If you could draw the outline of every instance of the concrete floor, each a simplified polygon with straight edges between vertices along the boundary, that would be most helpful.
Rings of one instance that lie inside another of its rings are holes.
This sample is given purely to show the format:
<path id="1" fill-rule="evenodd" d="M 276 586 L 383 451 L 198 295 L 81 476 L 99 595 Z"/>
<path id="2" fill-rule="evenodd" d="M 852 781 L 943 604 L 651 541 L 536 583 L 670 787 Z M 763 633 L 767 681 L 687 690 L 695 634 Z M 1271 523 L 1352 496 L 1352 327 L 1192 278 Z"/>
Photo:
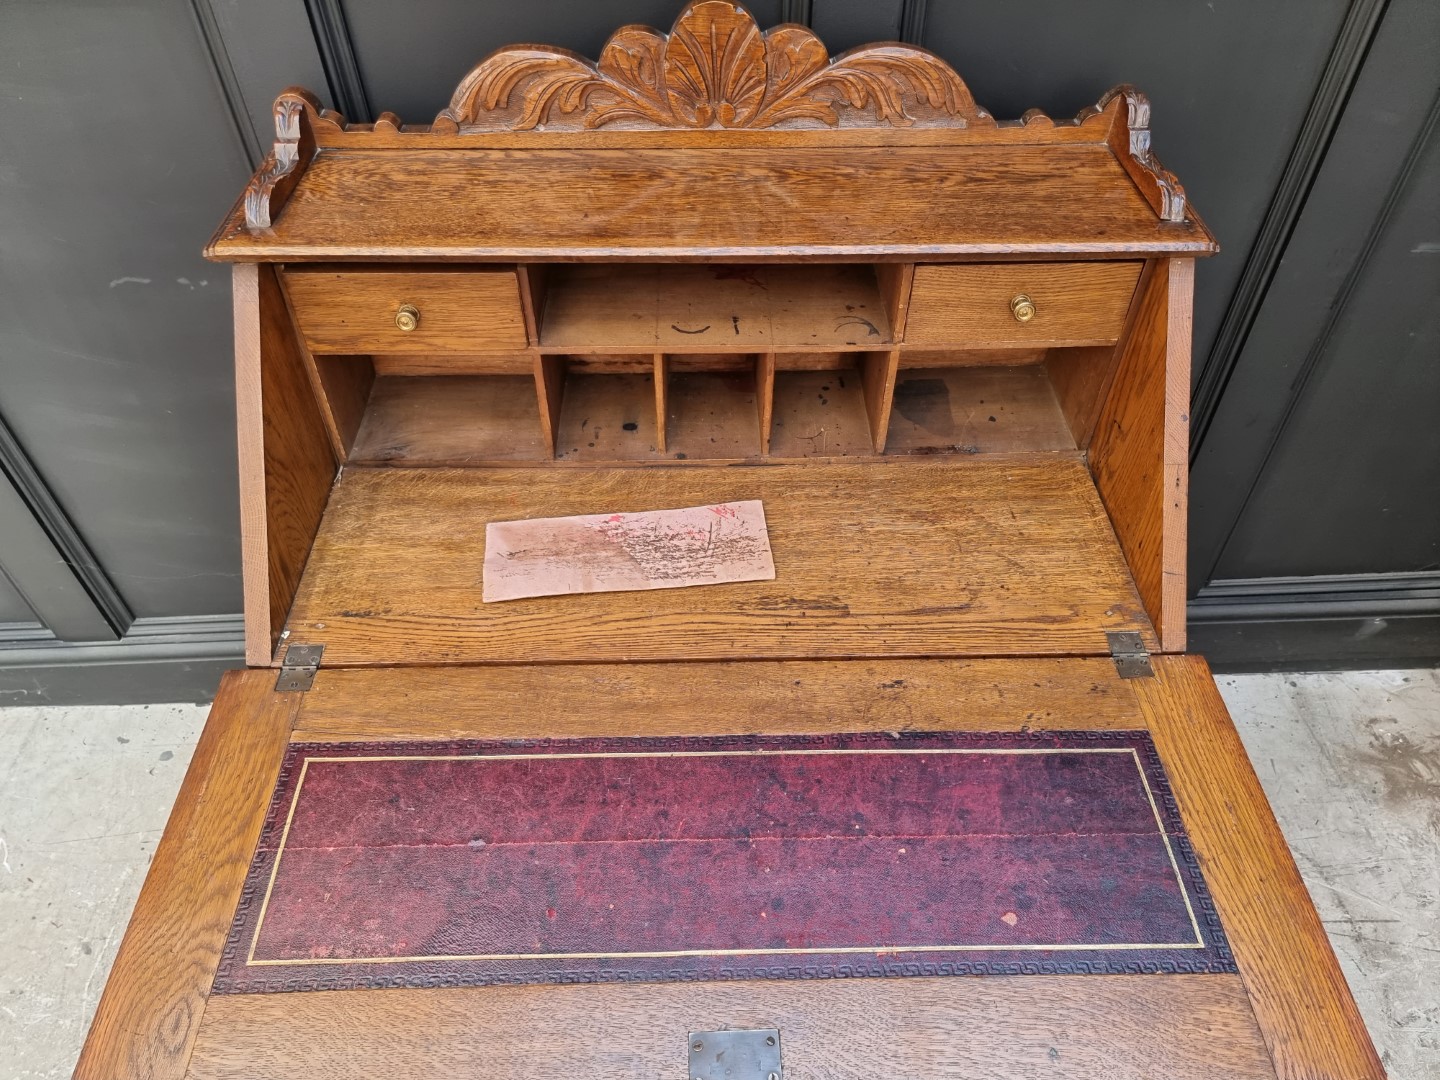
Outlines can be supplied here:
<path id="1" fill-rule="evenodd" d="M 1231 676 L 1218 679 L 1393 1080 L 1440 1079 L 1440 672 L 1431 670 L 1336 674 Z M 69 1076 L 101 988 L 206 714 L 203 706 L 74 707 L 0 709 L 0 971 L 0 1080 L 59 1080 Z"/>

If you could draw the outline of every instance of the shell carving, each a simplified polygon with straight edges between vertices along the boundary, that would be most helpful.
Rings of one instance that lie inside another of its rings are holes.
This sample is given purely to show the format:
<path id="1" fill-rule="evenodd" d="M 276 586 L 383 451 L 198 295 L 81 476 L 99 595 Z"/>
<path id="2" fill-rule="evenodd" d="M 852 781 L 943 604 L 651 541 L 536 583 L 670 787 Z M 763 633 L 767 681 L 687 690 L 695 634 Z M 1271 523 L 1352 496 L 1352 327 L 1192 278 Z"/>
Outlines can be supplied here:
<path id="1" fill-rule="evenodd" d="M 582 130 L 611 126 L 629 129 L 765 128 L 845 125 L 852 118 L 856 123 L 960 127 L 993 120 L 975 103 L 963 81 L 942 60 L 922 48 L 896 43 L 868 45 L 830 59 L 820 39 L 801 25 L 782 25 L 762 34 L 748 10 L 727 0 L 695 0 L 682 11 L 669 36 L 645 26 L 624 26 L 608 40 L 596 64 L 564 48 L 526 45 L 497 50 L 475 67 L 459 84 L 448 108 L 438 115 L 435 128 L 462 132 L 516 130 Z"/>

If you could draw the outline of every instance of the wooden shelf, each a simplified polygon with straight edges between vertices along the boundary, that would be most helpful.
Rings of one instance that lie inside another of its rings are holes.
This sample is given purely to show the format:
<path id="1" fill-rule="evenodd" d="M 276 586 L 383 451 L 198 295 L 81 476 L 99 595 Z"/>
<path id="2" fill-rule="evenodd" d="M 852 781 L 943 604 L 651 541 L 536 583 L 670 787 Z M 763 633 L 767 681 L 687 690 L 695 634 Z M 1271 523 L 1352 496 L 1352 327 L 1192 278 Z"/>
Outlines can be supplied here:
<path id="1" fill-rule="evenodd" d="M 555 460 L 569 462 L 616 462 L 654 460 L 664 457 L 658 433 L 653 374 L 597 374 L 568 372 L 564 380 L 562 401 L 556 435 Z"/>
<path id="2" fill-rule="evenodd" d="M 1097 130 L 1095 142 L 1020 146 L 1035 130 L 1003 135 L 1009 145 L 956 145 L 955 131 L 930 133 L 927 145 L 839 145 L 844 133 L 822 131 L 810 146 L 754 145 L 766 136 L 795 140 L 794 131 L 747 132 L 751 145 L 681 147 L 673 132 L 653 133 L 670 145 L 606 148 L 589 145 L 605 132 L 585 132 L 586 144 L 557 152 L 551 132 L 509 133 L 501 146 L 476 145 L 402 153 L 386 148 L 338 147 L 315 155 L 273 228 L 258 236 L 246 230 L 241 207 L 222 224 L 206 254 L 221 259 L 335 260 L 362 251 L 371 257 L 469 261 L 730 259 L 744 262 L 849 257 L 911 260 L 981 258 L 1132 257 L 1136 251 L 1203 256 L 1217 247 L 1199 221 L 1162 222 Z M 646 136 L 623 131 L 615 136 L 639 144 Z M 1060 128 L 1060 139 L 1085 135 Z M 524 145 L 526 135 L 548 145 Z"/>
<path id="3" fill-rule="evenodd" d="M 1076 444 L 1043 365 L 906 369 L 902 355 L 889 421 L 886 454 L 975 454 L 1075 450 Z"/>
<path id="4" fill-rule="evenodd" d="M 851 369 L 830 371 L 777 371 L 775 379 L 773 424 L 770 442 L 770 456 L 782 458 L 826 458 L 874 454 L 871 427 L 867 416 L 860 370 Z"/>
<path id="5" fill-rule="evenodd" d="M 633 660 L 915 656 L 1071 655 L 1104 652 L 1106 631 L 1134 630 L 1154 640 L 1097 491 L 1078 453 L 952 460 L 673 468 L 446 469 L 346 468 L 332 492 L 287 624 L 291 643 L 324 642 L 326 667 L 390 663 L 397 654 L 416 664 Z M 486 521 L 687 506 L 741 499 L 763 500 L 775 559 L 777 579 L 691 589 L 577 595 L 482 605 L 480 568 Z"/>
<path id="6" fill-rule="evenodd" d="M 353 465 L 473 466 L 559 462 L 615 465 L 672 462 L 776 462 L 853 457 L 879 459 L 883 456 L 1002 454 L 1075 450 L 1078 443 L 1055 391 L 1048 365 L 930 367 L 932 354 L 898 354 L 891 398 L 886 369 L 894 353 L 830 354 L 846 366 L 785 370 L 774 353 L 731 356 L 633 356 L 590 362 L 544 357 L 555 373 L 546 396 L 558 402 L 552 447 L 538 395 L 542 384 L 533 374 L 377 375 L 368 396 L 353 403 L 355 435 L 346 460 Z M 818 354 L 806 363 L 831 362 Z M 361 357 L 342 363 L 363 366 Z"/>
<path id="7" fill-rule="evenodd" d="M 519 375 L 412 376 L 383 376 L 376 379 L 349 458 L 351 464 L 404 463 L 434 465 L 477 465 L 549 460 L 550 450 L 542 436 L 533 374 Z"/>
<path id="8" fill-rule="evenodd" d="M 755 373 L 751 370 L 736 372 L 673 372 L 669 374 L 665 396 L 666 452 L 675 459 L 742 460 L 759 458 L 762 450 L 760 420 Z"/>
<path id="9" fill-rule="evenodd" d="M 540 350 L 554 352 L 640 351 L 687 352 L 874 349 L 891 341 L 891 331 L 874 270 L 870 265 L 711 266 L 586 265 L 552 267 L 547 274 L 546 297 L 540 328 Z"/>

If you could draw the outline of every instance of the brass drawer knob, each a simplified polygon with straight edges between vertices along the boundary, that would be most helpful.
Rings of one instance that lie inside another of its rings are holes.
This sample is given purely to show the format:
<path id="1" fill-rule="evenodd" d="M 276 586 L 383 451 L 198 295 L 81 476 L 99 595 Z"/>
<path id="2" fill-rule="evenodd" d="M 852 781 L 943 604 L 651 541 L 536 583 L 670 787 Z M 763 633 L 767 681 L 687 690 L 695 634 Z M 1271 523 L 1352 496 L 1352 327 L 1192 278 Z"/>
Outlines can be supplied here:
<path id="1" fill-rule="evenodd" d="M 1032 320 L 1036 313 L 1036 308 L 1034 303 L 1028 295 L 1022 293 L 1013 297 L 1010 303 L 1010 308 L 1015 319 L 1021 323 L 1026 323 Z"/>
<path id="2" fill-rule="evenodd" d="M 414 331 L 418 326 L 420 319 L 420 313 L 414 305 L 408 304 L 403 304 L 398 309 L 395 316 L 395 324 L 398 329 L 404 332 Z"/>

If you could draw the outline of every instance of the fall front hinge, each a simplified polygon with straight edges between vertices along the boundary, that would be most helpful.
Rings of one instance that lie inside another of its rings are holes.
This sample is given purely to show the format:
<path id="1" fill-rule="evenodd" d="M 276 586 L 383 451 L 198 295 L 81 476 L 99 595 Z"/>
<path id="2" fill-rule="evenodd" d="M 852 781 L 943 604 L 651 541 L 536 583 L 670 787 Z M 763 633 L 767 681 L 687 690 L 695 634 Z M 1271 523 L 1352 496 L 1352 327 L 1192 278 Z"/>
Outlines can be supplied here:
<path id="1" fill-rule="evenodd" d="M 1148 651 L 1144 645 L 1141 635 L 1137 632 L 1107 632 L 1106 636 L 1110 654 L 1115 664 L 1120 677 L 1127 679 L 1155 676 Z"/>
<path id="2" fill-rule="evenodd" d="M 289 645 L 284 655 L 275 687 L 276 692 L 302 692 L 310 689 L 320 664 L 325 647 L 321 645 Z"/>

